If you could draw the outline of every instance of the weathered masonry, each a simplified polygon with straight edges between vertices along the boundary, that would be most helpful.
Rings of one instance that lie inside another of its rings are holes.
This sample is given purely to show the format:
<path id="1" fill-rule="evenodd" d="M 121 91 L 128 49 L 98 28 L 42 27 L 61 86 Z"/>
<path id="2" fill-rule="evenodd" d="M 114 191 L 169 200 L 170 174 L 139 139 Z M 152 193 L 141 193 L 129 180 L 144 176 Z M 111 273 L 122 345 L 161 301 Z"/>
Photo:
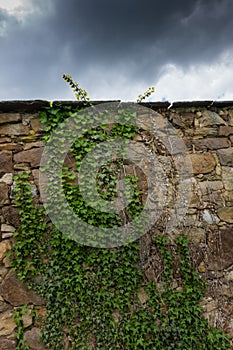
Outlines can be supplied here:
<path id="1" fill-rule="evenodd" d="M 168 119 L 178 131 L 179 135 L 183 140 L 189 152 L 193 168 L 192 186 L 193 192 L 188 212 L 184 220 L 184 232 L 189 236 L 193 249 L 192 253 L 196 268 L 202 278 L 208 281 L 208 290 L 201 304 L 205 316 L 213 326 L 221 327 L 233 341 L 233 101 L 227 102 L 198 101 L 196 102 L 177 102 L 170 106 L 168 102 L 160 103 L 143 103 Z M 16 325 L 13 318 L 13 310 L 22 305 L 27 304 L 29 312 L 24 316 L 25 338 L 31 349 L 44 350 L 44 346 L 37 344 L 40 334 L 40 317 L 44 317 L 46 310 L 43 300 L 36 295 L 19 281 L 16 274 L 11 268 L 7 253 L 14 243 L 13 233 L 20 225 L 18 210 L 14 204 L 14 181 L 13 176 L 25 171 L 29 173 L 32 186 L 32 196 L 39 197 L 38 178 L 40 161 L 44 146 L 42 141 L 43 131 L 39 118 L 39 111 L 50 104 L 46 101 L 6 101 L 0 103 L 0 349 L 8 350 L 15 349 L 16 343 L 14 336 Z M 145 276 L 151 281 L 156 279 L 156 264 L 150 261 L 149 252 L 143 268 Z M 145 236 L 145 247 L 150 247 L 150 238 Z M 37 311 L 38 318 L 32 319 L 33 310 Z M 64 102 L 59 102 L 67 105 L 78 104 L 78 102 Z"/>

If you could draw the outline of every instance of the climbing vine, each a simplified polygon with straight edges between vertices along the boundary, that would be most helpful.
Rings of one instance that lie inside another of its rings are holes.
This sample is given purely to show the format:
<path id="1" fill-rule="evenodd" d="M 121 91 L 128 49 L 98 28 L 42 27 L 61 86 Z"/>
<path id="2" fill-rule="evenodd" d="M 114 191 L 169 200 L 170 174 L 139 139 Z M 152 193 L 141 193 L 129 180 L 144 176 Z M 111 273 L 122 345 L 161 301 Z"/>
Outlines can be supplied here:
<path id="1" fill-rule="evenodd" d="M 182 234 L 172 244 L 166 235 L 156 236 L 153 243 L 161 259 L 163 267 L 162 276 L 158 283 L 152 282 L 145 283 L 141 267 L 139 240 L 116 248 L 96 248 L 81 244 L 63 234 L 48 220 L 45 209 L 33 199 L 31 194 L 30 175 L 25 173 L 16 177 L 15 200 L 19 209 L 21 225 L 15 234 L 15 244 L 11 253 L 12 265 L 21 280 L 28 283 L 35 291 L 45 299 L 47 312 L 42 328 L 42 340 L 49 350 L 77 349 L 116 350 L 134 350 L 139 349 L 170 350 L 174 349 L 229 350 L 230 345 L 228 337 L 218 329 L 212 328 L 202 315 L 202 309 L 198 304 L 203 296 L 206 286 L 193 268 L 187 238 Z M 139 215 L 143 207 L 142 197 L 135 174 L 127 174 L 127 181 L 134 194 L 123 215 L 97 211 L 86 204 L 75 181 L 75 175 L 68 167 L 64 165 L 62 176 L 63 187 L 67 200 L 77 215 L 84 221 L 98 227 L 102 226 L 111 228 L 115 225 L 122 225 L 122 220 L 130 220 Z M 77 139 L 70 149 L 75 159 L 75 167 L 78 174 L 83 158 L 99 143 L 113 138 L 131 139 L 141 130 L 130 124 L 116 124 L 110 125 L 106 124 L 87 131 Z M 116 181 L 124 160 L 114 159 L 100 169 L 97 178 L 97 185 L 100 196 L 106 200 L 112 200 L 116 195 Z M 44 125 L 44 143 L 49 141 L 52 133 L 58 125 L 71 116 L 76 110 L 70 106 L 54 105 L 41 112 L 41 121 Z M 179 256 L 179 288 L 174 287 L 174 253 Z M 22 322 L 18 317 L 18 340 L 22 343 Z M 66 76 L 66 80 L 77 94 L 80 87 Z M 83 101 L 88 96 L 82 91 Z"/>

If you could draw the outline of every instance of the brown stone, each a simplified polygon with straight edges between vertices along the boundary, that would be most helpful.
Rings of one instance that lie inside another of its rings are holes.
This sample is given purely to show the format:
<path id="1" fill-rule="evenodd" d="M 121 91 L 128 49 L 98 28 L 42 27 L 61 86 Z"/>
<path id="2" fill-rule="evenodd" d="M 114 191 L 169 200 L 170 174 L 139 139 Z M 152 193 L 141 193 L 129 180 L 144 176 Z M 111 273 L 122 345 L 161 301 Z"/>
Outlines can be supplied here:
<path id="1" fill-rule="evenodd" d="M 221 165 L 228 166 L 233 166 L 233 147 L 225 149 L 217 150 L 217 154 L 219 158 L 220 162 Z"/>
<path id="2" fill-rule="evenodd" d="M 209 235 L 208 243 L 207 260 L 208 260 L 207 265 L 207 269 L 210 270 L 221 271 L 228 268 L 232 265 L 233 265 L 233 228 L 230 227 L 220 231 L 219 234 L 215 233 Z M 221 251 L 220 249 L 221 246 Z"/>
<path id="3" fill-rule="evenodd" d="M 222 221 L 224 221 L 228 223 L 233 223 L 233 207 L 222 207 L 224 208 L 220 208 L 217 213 L 218 213 L 218 215 Z M 233 253 L 233 245 L 232 247 L 232 255 Z"/>
<path id="4" fill-rule="evenodd" d="M 7 137 L 0 137 L 0 144 L 4 143 L 11 142 L 11 138 Z"/>
<path id="5" fill-rule="evenodd" d="M 1 184 L 0 182 L 0 205 L 6 204 L 9 203 L 9 197 L 8 199 L 9 190 L 7 184 L 2 182 Z"/>
<path id="6" fill-rule="evenodd" d="M 14 340 L 12 340 L 4 338 L 0 338 L 0 349 L 3 350 L 15 350 L 16 348 L 16 341 Z"/>
<path id="7" fill-rule="evenodd" d="M 18 163 L 30 163 L 32 167 L 38 167 L 40 164 L 41 157 L 43 150 L 43 148 L 33 148 L 31 149 L 17 153 L 14 156 L 14 161 Z"/>
<path id="8" fill-rule="evenodd" d="M 224 199 L 227 203 L 228 202 L 233 202 L 233 191 L 226 191 L 223 193 Z"/>
<path id="9" fill-rule="evenodd" d="M 230 140 L 233 145 L 233 135 L 229 137 Z"/>
<path id="10" fill-rule="evenodd" d="M 29 128 L 26 126 L 22 124 L 8 124 L 0 126 L 0 135 L 27 135 L 29 132 Z"/>
<path id="11" fill-rule="evenodd" d="M 4 151 L 0 152 L 0 175 L 1 177 L 4 173 L 8 173 L 13 172 L 12 154 L 12 152 L 8 151 Z"/>
<path id="12" fill-rule="evenodd" d="M 12 142 L 13 143 L 4 143 L 0 144 L 0 151 L 4 150 L 13 151 L 13 150 L 18 152 L 22 150 L 23 148 L 23 146 L 21 144 Z"/>
<path id="13" fill-rule="evenodd" d="M 222 136 L 228 136 L 233 134 L 233 126 L 220 126 L 219 131 L 219 135 Z"/>
<path id="14" fill-rule="evenodd" d="M 222 169 L 222 177 L 225 189 L 229 191 L 233 190 L 233 167 L 231 167 L 223 166 Z"/>
<path id="15" fill-rule="evenodd" d="M 11 310 L 11 306 L 7 303 L 3 302 L 5 301 L 0 300 L 0 313 L 2 313 L 9 310 L 10 308 Z"/>
<path id="16" fill-rule="evenodd" d="M 24 146 L 24 150 L 28 150 L 34 148 L 43 147 L 44 144 L 43 141 L 38 141 L 36 142 L 26 143 Z"/>
<path id="17" fill-rule="evenodd" d="M 181 112 L 181 114 L 174 114 L 172 118 L 172 123 L 176 125 L 184 128 L 191 127 L 193 126 L 194 120 L 194 113 L 188 112 Z"/>
<path id="18" fill-rule="evenodd" d="M 204 127 L 206 127 L 214 125 L 226 125 L 226 123 L 217 113 L 207 110 L 206 110 L 202 112 L 202 116 L 198 119 L 199 124 L 201 128 Z"/>
<path id="19" fill-rule="evenodd" d="M 2 209 L 2 213 L 5 220 L 8 223 L 14 227 L 19 228 L 20 224 L 20 220 L 18 212 L 18 208 L 11 206 L 4 206 Z"/>
<path id="20" fill-rule="evenodd" d="M 9 240 L 3 240 L 5 241 L 1 241 L 0 244 L 0 263 L 6 256 L 7 251 L 11 249 L 11 244 Z"/>
<path id="21" fill-rule="evenodd" d="M 0 337 L 3 336 L 9 335 L 13 332 L 16 327 L 13 316 L 13 312 L 11 311 L 7 311 L 2 314 L 0 314 Z"/>
<path id="22" fill-rule="evenodd" d="M 192 162 L 193 170 L 194 174 L 204 174 L 209 173 L 214 170 L 216 163 L 214 158 L 212 154 L 207 152 L 205 153 L 197 154 L 199 153 L 191 154 L 190 157 Z"/>
<path id="23" fill-rule="evenodd" d="M 205 137 L 212 136 L 217 136 L 218 134 L 218 128 L 216 127 L 201 127 L 203 128 L 192 129 L 190 130 L 194 130 L 194 135 L 197 136 L 201 136 Z M 192 136 L 192 134 L 193 133 L 189 132 L 189 135 Z M 185 129 L 185 132 L 188 136 L 188 134 Z"/>
<path id="24" fill-rule="evenodd" d="M 223 189 L 223 185 L 222 181 L 201 181 L 203 182 L 199 182 L 199 186 L 203 195 L 213 194 L 211 193 L 214 191 L 221 191 L 219 190 Z"/>
<path id="25" fill-rule="evenodd" d="M 21 117 L 19 113 L 3 113 L 5 114 L 0 114 L 0 124 L 7 123 L 16 122 L 21 120 Z"/>
<path id="26" fill-rule="evenodd" d="M 24 284 L 19 280 L 15 272 L 12 271 L 11 270 L 5 278 L 0 287 L 0 293 L 6 301 L 8 301 L 11 305 L 16 306 L 18 306 L 26 304 L 43 305 L 44 301 Z"/>
<path id="27" fill-rule="evenodd" d="M 201 139 L 194 139 L 192 140 L 192 144 L 194 145 L 196 150 L 203 150 L 208 149 L 212 150 L 217 149 L 226 148 L 230 146 L 230 141 L 226 138 L 205 138 Z"/>
<path id="28" fill-rule="evenodd" d="M 43 130 L 43 126 L 40 122 L 39 117 L 35 118 L 31 120 L 31 125 L 32 129 L 36 132 L 41 131 Z"/>
<path id="29" fill-rule="evenodd" d="M 41 339 L 41 333 L 39 328 L 35 328 L 35 327 L 30 330 L 26 332 L 25 331 L 24 337 L 26 344 L 30 346 L 31 349 L 36 350 L 46 350 L 45 346 L 42 343 L 40 337 Z"/>

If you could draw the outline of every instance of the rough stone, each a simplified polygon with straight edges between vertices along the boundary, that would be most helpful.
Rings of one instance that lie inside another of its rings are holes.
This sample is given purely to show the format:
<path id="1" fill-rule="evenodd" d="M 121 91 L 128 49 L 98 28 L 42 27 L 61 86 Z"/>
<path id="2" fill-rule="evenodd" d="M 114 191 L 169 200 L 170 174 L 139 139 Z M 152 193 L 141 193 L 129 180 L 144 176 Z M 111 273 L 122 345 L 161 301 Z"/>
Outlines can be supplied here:
<path id="1" fill-rule="evenodd" d="M 0 287 L 0 293 L 6 301 L 8 301 L 11 305 L 16 306 L 18 306 L 31 303 L 35 305 L 43 305 L 44 301 L 24 284 L 19 280 L 15 272 L 12 271 L 11 270 L 5 278 L 1 286 Z M 17 293 L 14 292 L 17 290 Z"/>
<path id="2" fill-rule="evenodd" d="M 42 153 L 43 152 L 43 148 L 33 148 L 31 149 L 17 153 L 14 156 L 14 161 L 18 163 L 30 163 L 32 167 L 39 167 Z"/>
<path id="3" fill-rule="evenodd" d="M 0 263 L 6 256 L 6 254 L 9 249 L 11 249 L 11 244 L 9 240 L 3 240 L 5 241 L 1 241 L 0 244 Z"/>
<path id="4" fill-rule="evenodd" d="M 0 124 L 15 122 L 17 122 L 21 120 L 21 117 L 19 113 L 6 113 L 2 114 L 1 112 L 0 117 Z"/>
<path id="5" fill-rule="evenodd" d="M 194 132 L 193 134 L 192 134 L 191 130 L 193 130 L 193 129 L 189 130 L 190 137 L 191 136 L 194 134 L 196 136 L 204 136 L 202 137 L 217 136 L 218 134 L 218 128 L 216 127 L 202 127 L 204 128 L 200 128 L 194 129 Z M 186 131 L 185 129 L 185 134 L 187 134 L 188 135 Z"/>
<path id="6" fill-rule="evenodd" d="M 0 183 L 0 205 L 6 204 L 9 203 L 9 199 L 8 194 L 9 196 L 9 191 L 8 187 L 6 183 Z"/>
<path id="7" fill-rule="evenodd" d="M 11 233 L 15 232 L 15 228 L 13 226 L 5 224 L 2 224 L 1 226 L 1 230 L 2 232 Z"/>
<path id="8" fill-rule="evenodd" d="M 233 202 L 233 191 L 225 191 L 223 194 L 224 198 L 226 202 Z"/>
<path id="9" fill-rule="evenodd" d="M 2 313 L 7 311 L 12 308 L 11 307 L 8 303 L 4 302 L 4 300 L 0 300 L 0 313 Z"/>
<path id="10" fill-rule="evenodd" d="M 220 208 L 217 213 L 221 220 L 222 220 L 228 223 L 233 223 L 233 207 L 223 207 L 225 208 Z"/>
<path id="11" fill-rule="evenodd" d="M 23 323 L 24 328 L 26 328 L 32 325 L 33 322 L 32 317 L 32 309 L 28 309 L 26 313 L 26 315 L 25 313 L 22 317 Z"/>
<path id="12" fill-rule="evenodd" d="M 200 128 L 206 127 L 214 125 L 227 125 L 225 121 L 216 113 L 208 110 L 206 110 L 202 112 L 202 115 L 198 120 Z"/>
<path id="13" fill-rule="evenodd" d="M 222 136 L 228 136 L 233 134 L 233 126 L 220 126 L 219 131 L 219 135 Z"/>
<path id="14" fill-rule="evenodd" d="M 26 126 L 22 124 L 8 124 L 0 126 L 0 135 L 16 135 L 14 136 L 23 135 L 28 135 L 29 133 L 29 128 Z"/>
<path id="15" fill-rule="evenodd" d="M 9 173 L 13 172 L 12 152 L 8 151 L 1 151 L 0 156 L 0 176 L 4 175 L 5 173 Z"/>
<path id="16" fill-rule="evenodd" d="M 191 154 L 190 157 L 192 162 L 193 170 L 194 174 L 204 174 L 209 173 L 214 170 L 216 163 L 214 158 L 212 154 L 207 152 L 198 154 L 200 153 Z"/>
<path id="17" fill-rule="evenodd" d="M 24 149 L 24 150 L 28 150 L 34 148 L 43 147 L 44 144 L 43 141 L 36 141 L 38 142 L 34 142 L 25 144 Z"/>
<path id="18" fill-rule="evenodd" d="M 194 113 L 188 112 L 183 112 L 180 114 L 175 113 L 172 118 L 172 120 L 173 124 L 184 128 L 191 127 L 193 126 L 194 120 Z"/>
<path id="19" fill-rule="evenodd" d="M 222 177 L 224 186 L 226 190 L 231 191 L 233 190 L 233 169 L 232 167 L 228 167 L 224 166 L 222 168 Z"/>
<path id="20" fill-rule="evenodd" d="M 13 174 L 11 173 L 7 173 L 5 174 L 0 178 L 0 182 L 3 182 L 7 184 L 8 185 L 12 185 L 13 181 Z"/>
<path id="21" fill-rule="evenodd" d="M 43 126 L 40 122 L 39 118 L 36 118 L 32 119 L 30 123 L 31 123 L 31 125 L 32 129 L 36 132 L 41 131 L 43 130 Z"/>
<path id="22" fill-rule="evenodd" d="M 18 212 L 18 208 L 11 206 L 4 206 L 2 209 L 2 213 L 5 220 L 5 221 L 11 225 L 16 228 L 19 228 L 20 224 L 20 220 Z"/>
<path id="23" fill-rule="evenodd" d="M 207 265 L 208 270 L 221 271 L 228 268 L 232 265 L 233 265 L 233 256 L 232 252 L 233 242 L 233 229 L 231 228 L 225 228 L 227 229 L 220 230 L 219 234 L 212 234 L 209 236 L 207 254 Z M 219 250 L 221 246 L 221 255 L 219 251 Z"/>
<path id="24" fill-rule="evenodd" d="M 211 194 L 214 191 L 218 191 L 222 189 L 223 189 L 223 183 L 220 181 L 201 181 L 203 182 L 199 182 L 199 186 L 203 195 Z"/>
<path id="25" fill-rule="evenodd" d="M 39 328 L 36 328 L 34 327 L 30 330 L 25 332 L 24 337 L 26 344 L 30 346 L 31 349 L 36 350 L 46 350 L 46 349 L 43 344 L 42 344 L 40 339 L 41 337 L 41 333 Z"/>
<path id="26" fill-rule="evenodd" d="M 221 165 L 228 166 L 233 166 L 233 147 L 232 147 L 225 149 L 217 150 L 217 154 L 219 158 L 220 162 Z"/>
<path id="27" fill-rule="evenodd" d="M 16 346 L 16 342 L 15 340 L 11 340 L 6 338 L 0 338 L 0 349 L 3 350 L 15 350 Z"/>
<path id="28" fill-rule="evenodd" d="M 7 311 L 1 314 L 0 315 L 0 336 L 4 336 L 9 335 L 13 332 L 16 327 L 13 316 L 13 312 L 11 311 Z"/>
<path id="29" fill-rule="evenodd" d="M 0 144 L 4 143 L 11 142 L 11 138 L 7 137 L 0 137 Z"/>
<path id="30" fill-rule="evenodd" d="M 12 142 L 13 143 L 10 143 L 0 144 L 0 151 L 4 150 L 9 151 L 14 151 L 18 152 L 22 150 L 23 148 L 23 146 L 21 144 Z"/>
<path id="31" fill-rule="evenodd" d="M 195 147 L 196 150 L 203 150 L 208 149 L 212 150 L 226 148 L 230 146 L 230 141 L 226 138 L 218 138 L 214 137 L 214 138 L 193 139 L 192 138 L 192 143 Z"/>

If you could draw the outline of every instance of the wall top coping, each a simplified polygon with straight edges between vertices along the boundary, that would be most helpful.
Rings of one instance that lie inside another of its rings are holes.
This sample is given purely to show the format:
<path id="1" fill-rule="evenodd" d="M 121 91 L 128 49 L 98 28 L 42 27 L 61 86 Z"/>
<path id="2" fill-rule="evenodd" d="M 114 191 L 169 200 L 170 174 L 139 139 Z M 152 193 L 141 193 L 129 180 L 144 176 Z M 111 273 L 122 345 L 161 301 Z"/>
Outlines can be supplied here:
<path id="1" fill-rule="evenodd" d="M 157 101 L 153 102 L 143 102 L 141 103 L 143 106 L 155 109 L 162 109 L 160 108 L 169 109 L 199 107 L 206 108 L 217 107 L 215 108 L 233 107 L 233 101 L 222 101 L 202 100 L 200 101 L 181 101 L 170 103 L 169 101 L 161 102 Z M 44 100 L 10 100 L 8 101 L 0 101 L 0 112 L 25 112 L 23 113 L 35 112 L 50 106 L 50 101 Z M 61 105 L 78 106 L 82 106 L 84 102 L 76 101 L 62 100 L 60 101 L 53 101 L 54 106 L 61 104 Z M 100 100 L 98 101 L 91 101 L 92 104 L 108 103 L 113 102 L 122 102 L 119 100 L 106 100 L 102 101 Z"/>

